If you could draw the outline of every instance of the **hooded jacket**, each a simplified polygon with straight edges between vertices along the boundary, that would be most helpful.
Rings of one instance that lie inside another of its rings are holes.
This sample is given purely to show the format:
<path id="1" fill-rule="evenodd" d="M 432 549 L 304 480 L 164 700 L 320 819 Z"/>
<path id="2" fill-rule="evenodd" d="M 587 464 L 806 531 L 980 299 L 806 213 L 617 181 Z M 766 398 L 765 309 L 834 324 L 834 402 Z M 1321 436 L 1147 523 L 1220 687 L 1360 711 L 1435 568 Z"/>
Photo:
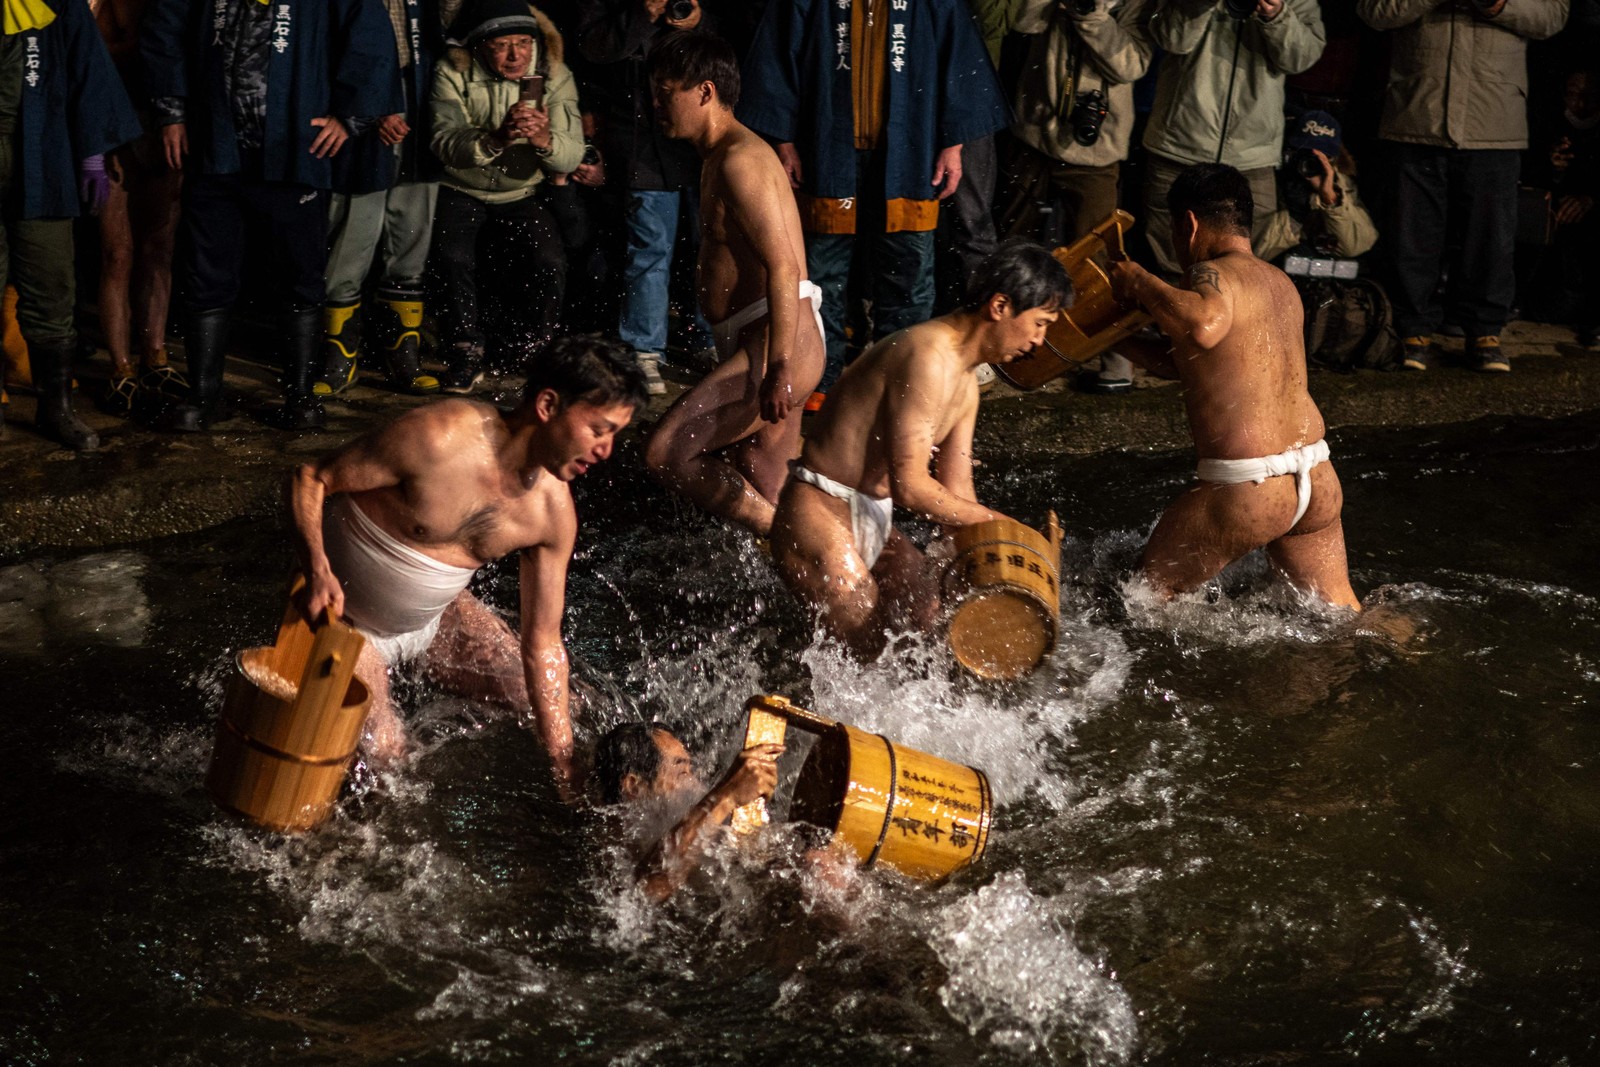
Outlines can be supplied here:
<path id="1" fill-rule="evenodd" d="M 1501 12 L 1491 20 L 1428 0 L 1358 0 L 1357 14 L 1375 29 L 1392 31 L 1391 67 L 1379 134 L 1385 140 L 1462 149 L 1520 149 L 1528 146 L 1526 41 L 1549 37 L 1561 29 L 1568 15 L 1568 0 L 1507 0 Z"/>
<path id="2" fill-rule="evenodd" d="M 1017 88 L 1012 134 L 1050 158 L 1076 166 L 1102 167 L 1123 161 L 1129 154 L 1135 114 L 1132 85 L 1146 74 L 1153 50 L 1146 28 L 1154 0 L 1121 0 L 1087 15 L 1069 14 L 1059 0 L 1024 0 L 1015 30 L 1034 35 Z M 1075 60 L 1077 69 L 1077 95 L 1097 90 L 1107 97 L 1108 109 L 1095 142 L 1088 146 L 1077 144 L 1069 120 L 1074 108 L 1070 83 Z"/>
<path id="3" fill-rule="evenodd" d="M 1281 163 L 1286 77 L 1309 69 L 1323 53 L 1325 35 L 1317 0 L 1287 0 L 1275 18 L 1233 20 L 1216 0 L 1165 0 L 1151 20 L 1149 33 L 1155 45 L 1169 53 L 1161 65 L 1154 104 L 1143 142 L 1148 151 L 1182 163 L 1223 162 L 1244 171 L 1276 167 Z"/>
<path id="4" fill-rule="evenodd" d="M 482 65 L 467 48 L 451 46 L 436 67 L 431 97 L 432 147 L 445 169 L 442 184 L 489 203 L 508 203 L 534 195 L 547 172 L 571 173 L 581 163 L 584 147 L 576 81 L 565 64 L 562 37 L 547 16 L 529 6 L 540 27 L 529 69 L 546 71 L 544 102 L 550 118 L 551 143 L 549 153 L 542 156 L 527 140 L 519 139 L 496 155 L 487 145 L 487 136 L 499 128 L 519 95 L 519 83 L 502 78 Z"/>

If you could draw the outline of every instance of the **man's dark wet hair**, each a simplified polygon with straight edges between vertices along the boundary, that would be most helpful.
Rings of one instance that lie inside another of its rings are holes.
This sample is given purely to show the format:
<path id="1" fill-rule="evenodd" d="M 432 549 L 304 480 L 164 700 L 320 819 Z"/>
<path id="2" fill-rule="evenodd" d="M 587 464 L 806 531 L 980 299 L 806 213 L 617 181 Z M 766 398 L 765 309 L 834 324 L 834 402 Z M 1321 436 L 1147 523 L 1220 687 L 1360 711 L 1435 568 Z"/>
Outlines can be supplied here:
<path id="1" fill-rule="evenodd" d="M 684 89 L 708 81 L 712 83 L 722 104 L 731 109 L 737 105 L 740 93 L 740 72 L 736 53 L 728 42 L 712 33 L 700 30 L 675 30 L 661 37 L 650 49 L 647 59 L 650 84 L 670 84 Z"/>
<path id="2" fill-rule="evenodd" d="M 555 390 L 564 407 L 579 401 L 604 406 L 623 403 L 640 410 L 648 404 L 648 392 L 644 375 L 630 346 L 595 334 L 583 334 L 558 337 L 532 361 L 523 393 L 524 402 L 532 401 L 543 389 Z"/>
<path id="3" fill-rule="evenodd" d="M 602 737 L 595 751 L 593 774 L 603 804 L 617 804 L 623 800 L 621 793 L 623 778 L 633 773 L 646 782 L 653 782 L 660 771 L 662 759 L 655 737 L 657 733 L 671 733 L 668 727 L 658 721 L 624 723 L 613 728 Z"/>
<path id="4" fill-rule="evenodd" d="M 1253 198 L 1248 181 L 1241 172 L 1229 165 L 1217 163 L 1203 163 L 1189 166 L 1180 172 L 1169 188 L 1166 199 L 1170 214 L 1175 220 L 1191 210 L 1201 224 L 1245 235 L 1250 234 L 1253 223 Z"/>
<path id="5" fill-rule="evenodd" d="M 1042 244 L 1022 238 L 1013 238 L 1005 241 L 976 268 L 968 280 L 963 308 L 969 312 L 981 310 L 996 295 L 1003 295 L 1012 303 L 1013 315 L 1029 308 L 1042 307 L 1065 309 L 1071 306 L 1074 296 L 1071 280 L 1065 269 Z"/>

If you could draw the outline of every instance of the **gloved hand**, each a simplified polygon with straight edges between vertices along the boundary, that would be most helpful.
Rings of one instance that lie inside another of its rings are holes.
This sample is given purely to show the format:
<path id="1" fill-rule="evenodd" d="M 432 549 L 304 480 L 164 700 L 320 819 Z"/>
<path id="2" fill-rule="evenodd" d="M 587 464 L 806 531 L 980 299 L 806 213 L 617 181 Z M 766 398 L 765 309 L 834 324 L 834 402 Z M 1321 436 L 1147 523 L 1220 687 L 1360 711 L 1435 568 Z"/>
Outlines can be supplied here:
<path id="1" fill-rule="evenodd" d="M 79 167 L 79 185 L 80 199 L 92 215 L 98 215 L 108 200 L 111 192 L 111 180 L 106 168 L 104 155 L 93 155 L 81 161 Z"/>

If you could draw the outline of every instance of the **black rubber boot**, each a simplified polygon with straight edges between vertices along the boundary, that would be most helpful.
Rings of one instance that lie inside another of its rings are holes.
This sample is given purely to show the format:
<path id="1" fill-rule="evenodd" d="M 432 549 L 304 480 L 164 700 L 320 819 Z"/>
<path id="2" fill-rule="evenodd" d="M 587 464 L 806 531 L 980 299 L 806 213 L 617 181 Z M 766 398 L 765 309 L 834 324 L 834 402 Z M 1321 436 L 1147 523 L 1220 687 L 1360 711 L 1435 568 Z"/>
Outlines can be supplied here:
<path id="1" fill-rule="evenodd" d="M 29 341 L 29 353 L 38 400 L 36 427 L 42 435 L 74 451 L 85 451 L 97 448 L 100 442 L 96 433 L 78 419 L 72 409 L 71 386 L 71 364 L 76 345 L 72 339 L 45 343 Z"/>
<path id="2" fill-rule="evenodd" d="M 326 424 L 322 399 L 314 390 L 317 361 L 323 338 L 321 307 L 291 309 L 285 313 L 283 332 L 284 386 L 285 402 L 270 421 L 279 428 L 299 431 L 320 429 Z"/>
<path id="3" fill-rule="evenodd" d="M 178 432 L 200 432 L 231 417 L 224 395 L 223 382 L 225 351 L 230 314 L 230 308 L 216 308 L 190 312 L 185 333 L 185 347 L 189 386 L 189 399 L 172 407 L 162 421 L 165 428 Z"/>
<path id="4" fill-rule="evenodd" d="M 324 333 L 325 339 L 322 370 L 313 386 L 314 392 L 321 397 L 341 393 L 356 381 L 358 369 L 358 361 L 362 344 L 363 325 L 360 310 L 360 301 L 347 304 L 327 304 L 324 310 Z"/>
<path id="5" fill-rule="evenodd" d="M 395 390 L 413 395 L 429 395 L 439 392 L 440 384 L 438 377 L 423 372 L 421 368 L 422 339 L 421 332 L 424 310 L 421 292 L 387 289 L 380 292 L 373 319 L 373 343 L 384 354 L 389 382 Z"/>

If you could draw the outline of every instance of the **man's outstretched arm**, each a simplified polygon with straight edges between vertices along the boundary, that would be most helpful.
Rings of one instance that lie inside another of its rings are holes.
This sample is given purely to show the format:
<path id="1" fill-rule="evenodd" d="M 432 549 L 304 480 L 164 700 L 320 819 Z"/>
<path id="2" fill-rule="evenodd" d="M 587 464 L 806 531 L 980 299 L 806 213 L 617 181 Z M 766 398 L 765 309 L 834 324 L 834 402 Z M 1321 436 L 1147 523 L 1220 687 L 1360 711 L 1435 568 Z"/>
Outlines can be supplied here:
<path id="1" fill-rule="evenodd" d="M 1122 260 L 1112 264 L 1110 276 L 1114 293 L 1119 300 L 1133 299 L 1149 312 L 1162 332 L 1171 338 L 1188 340 L 1202 350 L 1211 350 L 1231 331 L 1233 316 L 1233 299 L 1231 290 L 1217 267 L 1208 262 L 1195 263 L 1185 275 L 1187 288 L 1179 289 L 1164 282 L 1130 260 Z"/>
<path id="2" fill-rule="evenodd" d="M 701 799 L 656 846 L 641 866 L 640 884 L 646 895 L 659 902 L 667 899 L 694 869 L 703 853 L 710 831 L 727 823 L 736 809 L 761 797 L 771 797 L 778 779 L 776 761 L 784 749 L 780 744 L 762 744 L 742 750 L 724 778 Z"/>
<path id="3" fill-rule="evenodd" d="M 557 530 L 549 542 L 523 549 L 520 555 L 521 642 L 525 680 L 535 727 L 549 755 L 556 783 L 564 800 L 574 796 L 573 738 L 569 706 L 569 662 L 562 635 L 566 575 L 576 538 L 576 515 L 569 497 L 555 517 Z"/>

